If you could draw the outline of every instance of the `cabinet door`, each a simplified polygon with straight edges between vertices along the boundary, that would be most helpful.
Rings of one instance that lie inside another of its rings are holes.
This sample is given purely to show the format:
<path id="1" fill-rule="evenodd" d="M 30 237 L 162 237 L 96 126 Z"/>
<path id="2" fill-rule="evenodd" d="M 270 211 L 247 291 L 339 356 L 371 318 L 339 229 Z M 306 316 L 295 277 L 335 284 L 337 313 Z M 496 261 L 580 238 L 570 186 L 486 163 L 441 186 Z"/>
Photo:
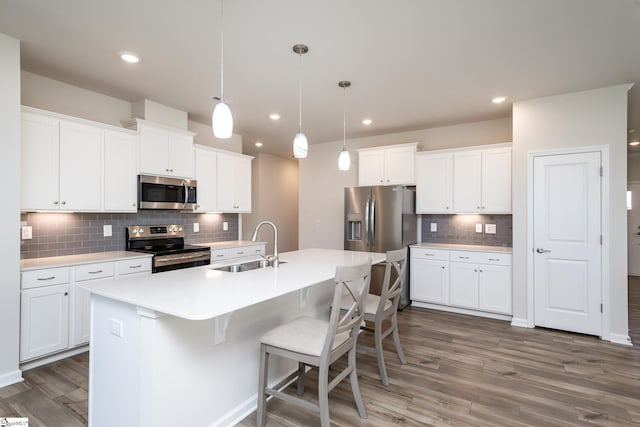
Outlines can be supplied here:
<path id="1" fill-rule="evenodd" d="M 193 141 L 193 137 L 192 136 L 169 131 L 169 153 L 168 162 L 170 175 L 185 178 L 194 178 L 194 164 Z"/>
<path id="2" fill-rule="evenodd" d="M 26 112 L 22 112 L 21 143 L 21 210 L 57 209 L 59 204 L 59 120 Z"/>
<path id="3" fill-rule="evenodd" d="M 235 166 L 234 157 L 222 154 L 218 154 L 217 159 L 217 210 L 224 212 L 233 212 L 236 210 L 235 205 L 235 197 L 234 193 L 235 189 Z"/>
<path id="4" fill-rule="evenodd" d="M 60 121 L 60 209 L 83 211 L 99 211 L 102 205 L 103 149 L 103 131 L 99 128 L 72 122 Z"/>
<path id="5" fill-rule="evenodd" d="M 416 155 L 416 213 L 453 213 L 453 155 L 449 153 L 440 154 Z"/>
<path id="6" fill-rule="evenodd" d="M 493 213 L 511 213 L 511 148 L 501 148 L 499 149 L 484 150 L 482 153 L 482 208 L 482 212 Z"/>
<path id="7" fill-rule="evenodd" d="M 106 130 L 105 134 L 104 149 L 104 210 L 114 212 L 137 212 L 137 190 L 138 138 L 135 134 Z"/>
<path id="8" fill-rule="evenodd" d="M 499 313 L 508 314 L 512 314 L 511 267 L 491 265 L 481 265 L 478 266 L 479 272 L 479 309 Z"/>
<path id="9" fill-rule="evenodd" d="M 454 153 L 453 202 L 455 213 L 473 213 L 481 211 L 481 151 L 472 151 L 458 152 Z"/>
<path id="10" fill-rule="evenodd" d="M 447 265 L 447 261 L 421 259 L 419 258 L 411 258 L 410 275 L 410 298 L 415 301 L 436 303 L 441 304 L 448 304 L 448 297 L 449 285 Z"/>
<path id="11" fill-rule="evenodd" d="M 169 155 L 169 131 L 165 129 L 155 127 L 144 124 L 140 124 L 139 132 L 140 148 L 139 152 L 140 168 L 141 173 L 155 174 L 160 175 L 170 175 L 168 163 Z"/>
<path id="12" fill-rule="evenodd" d="M 416 180 L 415 175 L 415 147 L 403 147 L 399 148 L 390 148 L 385 150 L 384 179 L 384 185 L 400 185 L 398 184 L 408 185 L 415 184 Z"/>
<path id="13" fill-rule="evenodd" d="M 451 272 L 450 281 L 450 301 L 451 305 L 468 308 L 478 308 L 478 268 L 476 264 L 469 263 L 451 262 L 450 265 Z"/>
<path id="14" fill-rule="evenodd" d="M 217 203 L 217 153 L 213 151 L 205 149 L 195 148 L 194 152 L 195 158 L 195 177 L 197 181 L 197 197 L 198 207 L 195 212 L 213 212 L 218 210 Z"/>
<path id="15" fill-rule="evenodd" d="M 235 190 L 234 188 L 236 207 L 237 205 L 236 211 L 246 213 L 251 212 L 251 159 L 247 158 L 236 158 L 235 165 Z"/>
<path id="16" fill-rule="evenodd" d="M 68 315 L 69 309 L 69 284 L 29 289 L 21 291 L 21 320 L 20 361 L 24 361 L 50 353 L 66 349 L 68 345 L 69 321 Z"/>
<path id="17" fill-rule="evenodd" d="M 360 151 L 358 155 L 358 186 L 380 185 L 384 185 L 384 175 L 385 161 L 384 150 L 375 150 L 371 151 Z"/>
<path id="18" fill-rule="evenodd" d="M 90 299 L 91 293 L 88 291 L 79 287 L 78 284 L 72 284 L 71 293 L 71 313 L 70 317 L 71 329 L 70 346 L 72 347 L 88 343 L 90 339 Z"/>

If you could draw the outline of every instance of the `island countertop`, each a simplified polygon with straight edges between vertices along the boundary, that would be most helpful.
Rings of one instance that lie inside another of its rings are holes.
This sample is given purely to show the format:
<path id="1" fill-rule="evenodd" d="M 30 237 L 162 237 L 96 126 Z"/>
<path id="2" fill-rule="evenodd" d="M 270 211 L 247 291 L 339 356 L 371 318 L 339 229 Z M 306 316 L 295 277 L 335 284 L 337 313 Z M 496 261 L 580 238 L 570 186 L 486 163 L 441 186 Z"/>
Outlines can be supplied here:
<path id="1" fill-rule="evenodd" d="M 306 249 L 281 254 L 280 259 L 283 263 L 277 268 L 266 268 L 238 273 L 223 272 L 204 266 L 135 277 L 84 283 L 80 286 L 95 294 L 147 309 L 190 320 L 202 320 L 217 317 L 322 282 L 333 279 L 337 265 L 352 265 L 367 261 L 373 264 L 384 261 L 386 254 L 326 249 Z"/>

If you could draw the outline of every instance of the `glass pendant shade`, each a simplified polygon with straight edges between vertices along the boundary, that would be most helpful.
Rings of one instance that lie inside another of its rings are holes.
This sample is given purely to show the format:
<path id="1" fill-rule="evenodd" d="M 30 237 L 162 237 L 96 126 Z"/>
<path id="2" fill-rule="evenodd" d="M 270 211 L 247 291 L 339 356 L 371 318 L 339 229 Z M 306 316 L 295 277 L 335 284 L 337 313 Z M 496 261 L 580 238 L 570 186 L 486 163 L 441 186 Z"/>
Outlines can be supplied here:
<path id="1" fill-rule="evenodd" d="M 344 171 L 348 171 L 350 168 L 351 161 L 349 152 L 347 150 L 344 146 L 340 153 L 338 161 L 338 166 L 339 170 Z"/>
<path id="2" fill-rule="evenodd" d="M 305 135 L 301 130 L 294 136 L 293 147 L 294 158 L 306 158 L 308 151 L 308 143 L 307 139 Z"/>
<path id="3" fill-rule="evenodd" d="M 233 118 L 229 106 L 222 101 L 220 101 L 215 107 L 212 114 L 212 126 L 214 135 L 216 138 L 225 139 L 231 138 L 233 130 Z"/>

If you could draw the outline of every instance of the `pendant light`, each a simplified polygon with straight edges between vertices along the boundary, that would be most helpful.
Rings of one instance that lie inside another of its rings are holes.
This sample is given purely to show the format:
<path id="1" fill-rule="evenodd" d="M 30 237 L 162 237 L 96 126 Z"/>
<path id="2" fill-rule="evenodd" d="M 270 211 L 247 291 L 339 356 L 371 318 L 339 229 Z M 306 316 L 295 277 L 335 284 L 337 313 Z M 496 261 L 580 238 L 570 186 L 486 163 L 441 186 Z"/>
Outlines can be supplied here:
<path id="1" fill-rule="evenodd" d="M 339 87 L 343 88 L 343 146 L 339 156 L 338 163 L 338 169 L 341 171 L 348 171 L 350 168 L 351 161 L 349 152 L 346 148 L 346 88 L 350 87 L 351 83 L 350 81 L 340 81 L 338 84 Z"/>
<path id="2" fill-rule="evenodd" d="M 219 101 L 214 108 L 212 115 L 212 127 L 215 138 L 226 139 L 231 138 L 233 131 L 233 119 L 230 108 L 224 101 L 224 42 L 223 21 L 224 13 L 223 4 L 224 0 L 221 0 L 221 15 L 220 28 L 221 50 L 221 96 L 214 98 L 219 100 Z"/>
<path id="3" fill-rule="evenodd" d="M 309 47 L 303 44 L 297 44 L 293 46 L 293 51 L 300 56 L 299 71 L 299 129 L 293 140 L 293 153 L 295 158 L 306 158 L 308 151 L 308 142 L 306 136 L 302 130 L 302 72 L 301 68 L 302 64 L 302 55 L 308 53 Z"/>

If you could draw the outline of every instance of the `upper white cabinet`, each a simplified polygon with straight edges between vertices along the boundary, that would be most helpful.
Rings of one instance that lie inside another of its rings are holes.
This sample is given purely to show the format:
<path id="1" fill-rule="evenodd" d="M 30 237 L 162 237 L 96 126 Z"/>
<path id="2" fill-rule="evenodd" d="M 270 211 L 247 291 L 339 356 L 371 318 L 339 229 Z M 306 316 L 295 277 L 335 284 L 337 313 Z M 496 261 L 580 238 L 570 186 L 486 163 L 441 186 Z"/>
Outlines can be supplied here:
<path id="1" fill-rule="evenodd" d="M 432 154 L 428 152 L 416 153 L 416 213 L 453 213 L 453 153 L 440 153 Z"/>
<path id="2" fill-rule="evenodd" d="M 104 153 L 104 210 L 112 212 L 137 212 L 137 185 L 138 163 L 138 136 L 130 132 L 107 130 L 105 134 Z"/>
<path id="3" fill-rule="evenodd" d="M 456 212 L 473 213 L 511 213 L 511 147 L 504 148 L 464 151 L 454 153 L 454 178 L 453 182 L 454 208 Z"/>
<path id="4" fill-rule="evenodd" d="M 358 150 L 358 183 L 361 186 L 376 185 L 383 185 L 414 184 L 416 179 L 415 176 L 415 158 L 417 143 L 411 143 L 394 146 L 378 147 Z"/>
<path id="5" fill-rule="evenodd" d="M 237 212 L 239 213 L 251 211 L 251 163 L 252 157 L 243 155 L 225 154 L 219 152 L 217 156 L 217 210 L 224 212 Z"/>
<path id="6" fill-rule="evenodd" d="M 456 150 L 421 152 L 416 154 L 416 212 L 437 214 L 446 213 L 472 213 L 505 214 L 511 213 L 511 147 L 501 143 L 500 147 L 468 150 Z"/>
<path id="7" fill-rule="evenodd" d="M 23 210 L 58 210 L 97 211 L 101 210 L 102 197 L 103 139 L 102 130 L 97 127 L 23 111 L 22 118 L 21 202 Z"/>
<path id="8" fill-rule="evenodd" d="M 150 174 L 186 178 L 194 178 L 193 137 L 194 133 L 184 130 L 165 126 L 140 119 L 135 119 L 135 122 L 129 122 L 138 128 L 140 140 L 140 172 L 144 174 Z"/>
<path id="9" fill-rule="evenodd" d="M 197 182 L 197 205 L 196 212 L 211 212 L 218 211 L 217 204 L 217 158 L 218 152 L 207 147 L 196 145 L 194 150 L 195 160 L 195 178 Z"/>

